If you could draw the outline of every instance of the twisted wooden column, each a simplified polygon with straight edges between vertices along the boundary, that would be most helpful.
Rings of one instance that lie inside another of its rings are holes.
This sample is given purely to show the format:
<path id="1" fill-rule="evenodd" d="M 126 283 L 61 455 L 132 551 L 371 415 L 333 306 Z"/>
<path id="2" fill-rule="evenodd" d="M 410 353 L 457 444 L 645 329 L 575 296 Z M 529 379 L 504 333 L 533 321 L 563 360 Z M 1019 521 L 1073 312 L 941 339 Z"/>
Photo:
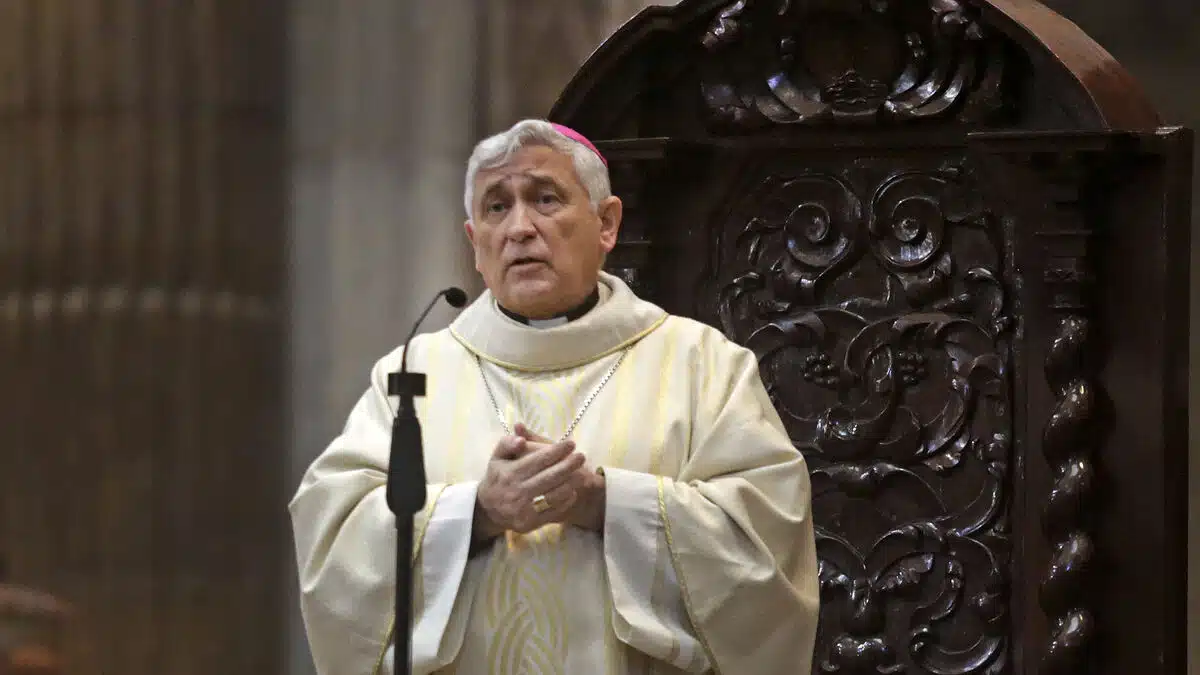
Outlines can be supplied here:
<path id="1" fill-rule="evenodd" d="M 71 674 L 259 674 L 280 672 L 286 522 L 282 425 L 281 261 L 285 249 L 282 132 L 284 0 L 5 0 L 0 3 L 0 378 L 0 424 L 6 439 L 0 458 L 0 552 L 13 582 L 47 590 L 78 609 L 67 640 Z"/>
<path id="2" fill-rule="evenodd" d="M 1053 225 L 1037 233 L 1044 243 L 1047 260 L 1043 279 L 1049 290 L 1050 309 L 1058 316 L 1044 362 L 1045 378 L 1054 396 L 1054 407 L 1043 429 L 1042 450 L 1054 480 L 1042 511 L 1043 526 L 1051 557 L 1042 573 L 1039 600 L 1050 630 L 1039 672 L 1045 675 L 1066 675 L 1089 672 L 1087 665 L 1095 641 L 1096 621 L 1087 592 L 1098 554 L 1089 514 L 1096 501 L 1100 387 L 1095 371 L 1095 337 L 1092 325 L 1094 278 L 1092 244 L 1096 232 L 1086 213 L 1086 169 L 1073 160 L 1058 160 L 1063 163 L 1042 173 L 1056 189 Z"/>

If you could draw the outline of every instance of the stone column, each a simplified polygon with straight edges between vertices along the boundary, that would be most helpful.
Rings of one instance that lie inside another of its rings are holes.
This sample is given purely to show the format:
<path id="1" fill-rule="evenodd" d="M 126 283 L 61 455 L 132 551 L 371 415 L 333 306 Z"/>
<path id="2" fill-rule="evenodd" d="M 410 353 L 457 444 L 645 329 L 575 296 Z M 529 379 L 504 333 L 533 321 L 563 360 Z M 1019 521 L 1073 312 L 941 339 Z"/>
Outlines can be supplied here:
<path id="1" fill-rule="evenodd" d="M 476 0 L 440 0 L 433 2 L 294 0 L 292 9 L 291 172 L 291 438 L 289 485 L 293 491 L 306 468 L 341 428 L 354 402 L 366 389 L 372 363 L 404 341 L 409 328 L 434 292 L 449 285 L 461 285 L 473 299 L 480 289 L 463 230 L 462 182 L 466 159 L 475 140 L 476 102 L 474 98 L 477 32 Z M 291 671 L 297 675 L 314 672 L 294 590 L 295 563 L 288 567 Z M 429 316 L 424 331 L 442 328 L 454 315 L 444 306 Z"/>
<path id="2" fill-rule="evenodd" d="M 0 422 L 6 438 L 0 456 L 0 551 L 11 581 L 50 592 L 77 608 L 67 638 L 70 673 L 138 675 L 258 675 L 281 671 L 284 520 L 281 330 L 285 197 L 283 177 L 283 0 L 193 0 L 4 0 L 0 7 Z"/>

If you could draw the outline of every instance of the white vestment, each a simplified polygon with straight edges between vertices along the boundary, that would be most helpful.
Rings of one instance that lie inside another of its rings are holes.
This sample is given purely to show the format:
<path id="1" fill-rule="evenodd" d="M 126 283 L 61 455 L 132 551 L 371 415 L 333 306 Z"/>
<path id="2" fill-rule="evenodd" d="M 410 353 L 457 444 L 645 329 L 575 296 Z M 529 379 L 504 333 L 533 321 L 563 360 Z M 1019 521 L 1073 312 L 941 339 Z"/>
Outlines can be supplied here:
<path id="1" fill-rule="evenodd" d="M 456 673 L 462 675 L 692 673 L 718 672 L 727 675 L 792 675 L 810 671 L 818 608 L 817 568 L 806 462 L 790 442 L 760 379 L 754 355 L 702 323 L 671 315 L 637 297 L 617 277 L 602 275 L 600 303 L 584 317 L 555 328 L 535 329 L 504 316 L 486 292 L 446 330 L 419 336 L 410 343 L 409 369 L 427 374 L 427 394 L 416 402 L 422 425 L 428 483 L 426 509 L 415 518 L 413 674 Z M 401 349 L 376 363 L 369 388 L 350 414 L 344 431 L 309 468 L 290 506 L 294 526 L 305 622 L 315 662 L 321 675 L 390 674 L 396 530 L 384 496 L 394 402 L 386 396 L 386 375 L 399 369 Z M 591 467 L 603 467 L 607 487 L 603 533 L 554 524 L 525 535 L 509 533 L 473 557 L 469 555 L 476 491 L 496 442 L 518 421 L 547 438 L 559 439 L 623 352 L 622 363 L 584 411 L 571 435 Z"/>

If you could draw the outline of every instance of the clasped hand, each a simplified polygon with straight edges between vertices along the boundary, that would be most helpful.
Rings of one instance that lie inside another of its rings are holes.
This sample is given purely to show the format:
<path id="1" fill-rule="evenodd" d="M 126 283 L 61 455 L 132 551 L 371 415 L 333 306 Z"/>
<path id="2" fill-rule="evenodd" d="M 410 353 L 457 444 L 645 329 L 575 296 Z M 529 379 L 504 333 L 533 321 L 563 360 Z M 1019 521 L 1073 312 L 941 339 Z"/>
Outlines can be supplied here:
<path id="1" fill-rule="evenodd" d="M 585 457 L 575 450 L 575 443 L 569 439 L 554 443 L 533 433 L 519 423 L 514 429 L 514 435 L 505 437 L 497 444 L 478 489 L 475 529 L 477 537 L 490 538 L 507 531 L 526 533 L 551 523 L 561 523 L 598 531 L 603 526 L 604 494 L 604 477 L 585 468 Z M 534 502 L 540 495 L 546 501 L 540 513 Z"/>

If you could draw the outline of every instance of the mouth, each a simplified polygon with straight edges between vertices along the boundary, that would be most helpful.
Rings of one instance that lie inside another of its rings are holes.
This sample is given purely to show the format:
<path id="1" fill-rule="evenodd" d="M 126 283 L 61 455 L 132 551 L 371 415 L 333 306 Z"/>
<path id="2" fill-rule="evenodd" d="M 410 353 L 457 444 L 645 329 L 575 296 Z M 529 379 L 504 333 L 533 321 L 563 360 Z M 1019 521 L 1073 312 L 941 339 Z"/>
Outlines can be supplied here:
<path id="1" fill-rule="evenodd" d="M 536 265 L 542 265 L 546 264 L 545 261 L 539 258 L 531 257 L 521 257 L 513 260 L 509 265 L 510 268 L 516 269 L 527 268 Z"/>

